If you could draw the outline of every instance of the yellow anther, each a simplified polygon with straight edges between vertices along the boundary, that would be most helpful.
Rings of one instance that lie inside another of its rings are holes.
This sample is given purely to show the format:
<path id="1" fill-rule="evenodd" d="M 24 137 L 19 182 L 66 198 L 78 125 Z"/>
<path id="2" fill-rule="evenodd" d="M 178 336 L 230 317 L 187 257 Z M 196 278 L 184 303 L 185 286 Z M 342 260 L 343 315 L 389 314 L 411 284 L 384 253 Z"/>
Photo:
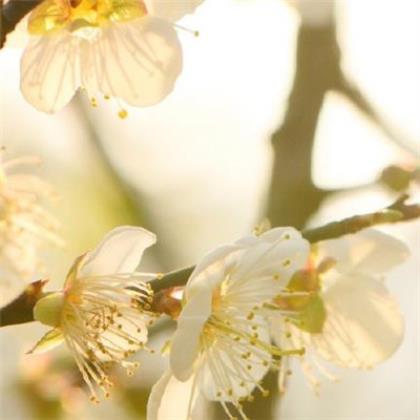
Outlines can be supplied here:
<path id="1" fill-rule="evenodd" d="M 290 259 L 285 259 L 287 260 L 283 261 L 282 265 L 284 266 L 282 267 L 286 267 L 290 266 L 291 262 Z"/>
<path id="2" fill-rule="evenodd" d="M 121 109 L 118 113 L 119 118 L 122 119 L 126 119 L 128 115 L 128 114 L 127 110 L 123 109 Z"/>

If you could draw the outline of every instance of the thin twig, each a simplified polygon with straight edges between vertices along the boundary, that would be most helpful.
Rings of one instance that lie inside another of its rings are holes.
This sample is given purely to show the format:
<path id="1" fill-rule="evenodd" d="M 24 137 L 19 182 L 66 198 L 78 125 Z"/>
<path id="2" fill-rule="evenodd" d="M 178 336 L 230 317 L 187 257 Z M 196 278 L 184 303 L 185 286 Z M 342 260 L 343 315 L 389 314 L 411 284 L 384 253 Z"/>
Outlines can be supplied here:
<path id="1" fill-rule="evenodd" d="M 408 196 L 404 195 L 389 206 L 379 211 L 361 215 L 357 215 L 337 222 L 330 223 L 318 228 L 305 230 L 301 233 L 309 242 L 314 243 L 324 240 L 334 239 L 347 234 L 353 234 L 363 229 L 380 224 L 387 224 L 408 221 L 420 218 L 420 204 L 406 204 Z M 45 282 L 35 282 L 28 286 L 27 290 L 13 302 L 0 310 L 0 326 L 4 326 L 18 324 L 33 321 L 32 310 L 37 300 L 44 295 L 42 288 Z M 195 266 L 191 266 L 162 275 L 158 275 L 152 282 L 152 287 L 155 293 L 167 289 L 185 285 Z"/>
<path id="2" fill-rule="evenodd" d="M 0 49 L 5 45 L 7 35 L 14 30 L 18 23 L 33 9 L 39 4 L 40 4 L 42 0 L 10 0 L 5 6 L 1 0 L 1 14 L 0 37 Z"/>

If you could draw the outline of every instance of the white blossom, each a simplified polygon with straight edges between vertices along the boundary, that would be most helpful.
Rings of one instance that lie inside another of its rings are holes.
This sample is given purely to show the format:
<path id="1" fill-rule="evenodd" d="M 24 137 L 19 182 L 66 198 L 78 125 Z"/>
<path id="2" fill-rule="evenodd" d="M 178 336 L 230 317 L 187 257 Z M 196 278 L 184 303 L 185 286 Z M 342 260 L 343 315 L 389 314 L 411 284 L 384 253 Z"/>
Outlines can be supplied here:
<path id="1" fill-rule="evenodd" d="M 95 384 L 108 396 L 109 390 L 113 385 L 108 374 L 108 367 L 113 362 L 120 364 L 127 369 L 127 374 L 132 374 L 138 363 L 125 360 L 139 350 L 145 348 L 148 335 L 147 327 L 153 320 L 153 314 L 149 311 L 152 298 L 152 290 L 146 280 L 150 280 L 154 275 L 134 272 L 145 249 L 155 243 L 156 239 L 154 234 L 144 229 L 126 226 L 112 230 L 94 250 L 79 257 L 69 272 L 62 291 L 50 294 L 38 301 L 34 309 L 34 316 L 36 320 L 53 327 L 36 345 L 32 352 L 46 351 L 64 341 L 72 354 L 91 393 L 91 400 L 95 402 L 99 401 L 95 388 Z"/>
<path id="2" fill-rule="evenodd" d="M 28 31 L 31 36 L 30 42 L 23 55 L 21 63 L 21 89 L 27 101 L 41 111 L 52 113 L 64 107 L 71 99 L 78 88 L 84 88 L 92 101 L 93 106 L 97 105 L 96 95 L 101 94 L 107 99 L 113 97 L 135 106 L 148 106 L 160 102 L 172 91 L 174 84 L 182 69 L 182 52 L 173 21 L 191 12 L 202 2 L 198 0 L 183 1 L 179 0 L 168 1 L 160 0 L 45 0 L 32 11 L 28 20 Z M 121 109 L 119 114 L 123 119 L 127 114 L 126 110 Z"/>
<path id="3" fill-rule="evenodd" d="M 53 192 L 51 187 L 35 175 L 23 172 L 21 166 L 39 164 L 38 158 L 28 156 L 1 162 L 2 157 L 0 153 L 0 306 L 4 306 L 20 294 L 28 282 L 32 281 L 34 275 L 43 273 L 43 267 L 40 256 L 41 249 L 45 244 L 50 243 L 61 245 L 63 242 L 57 234 L 59 225 L 55 218 L 42 207 L 42 200 L 51 196 Z"/>
<path id="4" fill-rule="evenodd" d="M 322 361 L 328 361 L 340 367 L 366 369 L 373 367 L 391 356 L 398 348 L 403 337 L 404 325 L 398 305 L 384 284 L 383 275 L 406 258 L 408 254 L 407 247 L 397 239 L 374 229 L 367 229 L 356 234 L 322 242 L 313 246 L 306 268 L 295 274 L 288 286 L 290 291 L 306 291 L 312 294 L 299 300 L 291 298 L 279 298 L 275 300 L 282 309 L 297 310 L 297 314 L 287 317 L 276 317 L 273 323 L 273 331 L 277 344 L 284 347 L 304 346 L 307 350 L 301 361 L 301 366 L 309 382 L 317 393 L 320 384 L 317 372 L 333 380 L 336 379 Z M 284 391 L 284 379 L 288 367 L 286 361 L 280 371 L 279 380 L 280 391 Z"/>
<path id="5" fill-rule="evenodd" d="M 178 326 L 172 341 L 170 353 L 170 368 L 153 388 L 148 405 L 148 420 L 168 419 L 168 407 L 177 406 L 177 419 L 196 418 L 195 412 L 201 400 L 220 401 L 229 417 L 233 417 L 229 403 L 233 405 L 242 418 L 247 418 L 240 403 L 245 399 L 252 399 L 252 392 L 256 387 L 266 396 L 266 392 L 259 383 L 274 362 L 272 357 L 284 355 L 281 349 L 271 344 L 268 324 L 264 314 L 264 305 L 282 292 L 291 275 L 308 258 L 309 244 L 293 228 L 278 228 L 266 232 L 258 237 L 246 237 L 233 244 L 220 247 L 208 254 L 196 268 L 189 279 L 184 291 L 184 305 L 178 320 Z M 293 349 L 291 353 L 300 352 L 302 349 Z"/>

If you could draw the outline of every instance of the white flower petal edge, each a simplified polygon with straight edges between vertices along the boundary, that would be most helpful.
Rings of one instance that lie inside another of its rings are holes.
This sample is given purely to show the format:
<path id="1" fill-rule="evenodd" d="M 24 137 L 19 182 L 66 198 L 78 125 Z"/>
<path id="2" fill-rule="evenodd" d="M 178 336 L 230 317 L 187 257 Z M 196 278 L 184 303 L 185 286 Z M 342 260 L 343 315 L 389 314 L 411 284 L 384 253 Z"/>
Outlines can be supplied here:
<path id="1" fill-rule="evenodd" d="M 186 15 L 194 12 L 195 10 L 204 0 L 145 0 L 146 7 L 153 15 L 173 21 L 177 21 Z"/>
<path id="2" fill-rule="evenodd" d="M 224 278 L 220 273 L 227 273 L 235 263 L 235 257 L 243 247 L 234 245 L 226 245 L 215 248 L 216 249 L 209 253 L 197 264 L 188 281 L 187 286 L 184 291 L 184 299 L 191 299 L 194 294 L 204 289 L 208 289 L 212 292 L 215 287 L 217 287 Z"/>
<path id="3" fill-rule="evenodd" d="M 203 327 L 211 314 L 211 307 L 213 290 L 207 288 L 194 295 L 194 298 L 188 301 L 184 307 L 178 321 L 178 326 L 172 340 L 170 359 L 170 363 L 174 374 L 180 381 L 186 381 L 192 375 L 194 362 L 199 352 L 199 342 Z"/>
<path id="4" fill-rule="evenodd" d="M 31 38 L 28 45 L 24 51 L 21 61 L 21 90 L 26 100 L 39 110 L 48 113 L 53 113 L 63 107 L 70 101 L 80 84 L 80 58 L 79 54 L 80 38 L 72 36 L 70 32 L 63 31 L 52 36 L 36 36 Z"/>
<path id="5" fill-rule="evenodd" d="M 172 91 L 176 80 L 182 69 L 182 49 L 175 30 L 169 22 L 153 17 L 145 17 L 124 23 L 115 24 L 103 29 L 98 37 L 90 41 L 84 41 L 82 45 L 83 53 L 81 76 L 83 85 L 93 97 L 98 92 L 117 98 L 121 98 L 132 106 L 149 106 L 158 103 Z"/>
<path id="6" fill-rule="evenodd" d="M 347 235 L 339 239 L 324 241 L 317 244 L 317 250 L 320 256 L 328 256 L 334 258 L 337 263 L 335 269 L 343 273 L 355 272 L 376 275 L 382 274 L 390 270 L 405 261 L 409 254 L 409 250 L 405 244 L 399 240 L 378 230 L 372 229 L 367 229 L 352 235 Z"/>
<path id="7" fill-rule="evenodd" d="M 147 420 L 164 420 L 177 419 L 181 420 L 203 418 L 203 412 L 200 416 L 200 409 L 204 404 L 204 400 L 198 391 L 193 394 L 193 377 L 188 381 L 183 382 L 176 379 L 168 368 L 153 387 L 147 405 Z"/>
<path id="8" fill-rule="evenodd" d="M 112 230 L 95 249 L 86 255 L 78 270 L 78 277 L 82 278 L 85 277 L 106 275 L 131 273 L 136 269 L 142 257 L 145 250 L 156 242 L 156 235 L 140 227 L 122 226 Z"/>
<path id="9" fill-rule="evenodd" d="M 370 368 L 387 359 L 396 351 L 401 343 L 404 333 L 404 323 L 397 303 L 387 290 L 382 281 L 369 277 L 359 276 L 360 277 L 343 277 L 324 294 L 323 298 L 327 313 L 327 317 L 322 334 L 313 334 L 311 338 L 312 344 L 323 358 L 340 366 L 344 367 L 365 369 Z"/>
<path id="10" fill-rule="evenodd" d="M 254 287 L 254 292 L 267 292 L 270 298 L 273 286 L 278 292 L 281 286 L 285 286 L 289 277 L 294 271 L 303 266 L 308 257 L 310 247 L 308 242 L 302 238 L 300 232 L 292 228 L 274 228 L 259 237 L 247 236 L 238 240 L 232 245 L 220 246 L 205 256 L 202 261 L 198 264 L 189 279 L 184 294 L 187 299 L 199 289 L 207 287 L 213 289 L 223 281 L 228 274 L 232 277 L 231 288 L 241 284 L 247 283 L 250 287 Z"/>

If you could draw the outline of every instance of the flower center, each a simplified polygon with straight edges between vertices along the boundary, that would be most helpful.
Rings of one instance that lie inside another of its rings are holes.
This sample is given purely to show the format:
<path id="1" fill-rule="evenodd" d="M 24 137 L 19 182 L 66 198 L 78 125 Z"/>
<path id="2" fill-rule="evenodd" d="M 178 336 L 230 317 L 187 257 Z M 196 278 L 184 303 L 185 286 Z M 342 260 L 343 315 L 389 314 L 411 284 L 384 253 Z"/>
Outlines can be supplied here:
<path id="1" fill-rule="evenodd" d="M 34 319 L 44 324 L 49 326 L 56 327 L 61 324 L 61 318 L 64 301 L 64 294 L 61 292 L 56 292 L 48 295 L 40 299 L 36 304 L 34 308 Z"/>
<path id="2" fill-rule="evenodd" d="M 79 36 L 82 29 L 82 37 L 89 38 L 95 31 L 85 31 L 86 28 L 101 28 L 115 22 L 126 22 L 147 15 L 147 9 L 143 1 L 139 0 L 46 0 L 34 9 L 29 18 L 28 25 L 28 30 L 31 35 L 43 35 L 52 34 L 64 29 L 66 29 Z"/>

